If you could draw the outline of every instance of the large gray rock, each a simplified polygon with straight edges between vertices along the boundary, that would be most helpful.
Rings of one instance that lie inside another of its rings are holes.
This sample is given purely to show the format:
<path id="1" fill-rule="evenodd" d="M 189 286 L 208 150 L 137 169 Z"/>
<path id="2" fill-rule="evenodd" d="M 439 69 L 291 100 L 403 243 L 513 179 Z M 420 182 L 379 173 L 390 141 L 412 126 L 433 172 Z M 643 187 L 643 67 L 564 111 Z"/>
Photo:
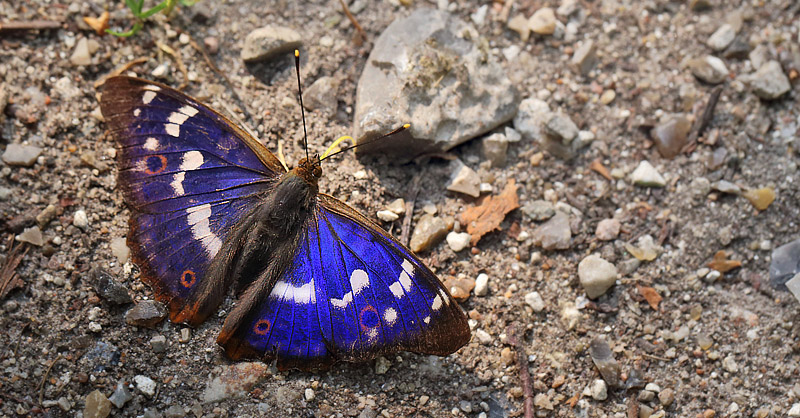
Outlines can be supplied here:
<path id="1" fill-rule="evenodd" d="M 241 53 L 241 58 L 246 62 L 264 61 L 298 48 L 302 45 L 302 38 L 299 33 L 292 29 L 287 27 L 269 25 L 264 27 L 254 30 L 247 35 Z"/>
<path id="2" fill-rule="evenodd" d="M 406 123 L 412 124 L 409 130 L 371 145 L 357 148 L 359 152 L 388 152 L 400 158 L 410 158 L 426 152 L 446 150 L 489 131 L 512 118 L 517 108 L 516 90 L 497 61 L 480 46 L 480 37 L 477 31 L 465 22 L 443 11 L 419 8 L 408 17 L 394 21 L 377 39 L 358 84 L 354 124 L 356 143 L 363 143 L 384 134 Z"/>

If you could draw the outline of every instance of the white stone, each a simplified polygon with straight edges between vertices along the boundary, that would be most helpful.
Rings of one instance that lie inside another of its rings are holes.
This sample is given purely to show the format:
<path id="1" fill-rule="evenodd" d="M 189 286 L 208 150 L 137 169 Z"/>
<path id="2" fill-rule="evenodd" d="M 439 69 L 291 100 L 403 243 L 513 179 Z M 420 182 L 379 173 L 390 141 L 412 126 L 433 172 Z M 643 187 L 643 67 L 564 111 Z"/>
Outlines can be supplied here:
<path id="1" fill-rule="evenodd" d="M 446 237 L 447 245 L 455 252 L 459 252 L 469 247 L 470 243 L 471 235 L 465 232 L 460 233 L 454 232 L 449 232 Z"/>
<path id="2" fill-rule="evenodd" d="M 716 51 L 721 51 L 728 47 L 735 38 L 736 34 L 734 27 L 729 24 L 725 23 L 718 28 L 709 38 L 707 42 L 709 47 Z"/>
<path id="3" fill-rule="evenodd" d="M 606 400 L 608 396 L 607 385 L 605 381 L 601 379 L 597 379 L 592 382 L 590 389 L 590 394 L 592 398 L 599 401 Z"/>
<path id="4" fill-rule="evenodd" d="M 489 280 L 489 276 L 485 273 L 480 273 L 476 279 L 475 285 L 474 292 L 476 296 L 485 296 L 488 294 L 489 288 L 488 284 Z"/>
<path id="5" fill-rule="evenodd" d="M 449 182 L 446 188 L 447 190 L 468 195 L 474 197 L 480 197 L 480 177 L 475 171 L 468 166 L 464 164 L 459 160 L 454 160 L 451 164 L 452 172 Z"/>
<path id="6" fill-rule="evenodd" d="M 399 219 L 399 215 L 389 210 L 381 210 L 377 212 L 377 217 L 383 221 L 386 222 L 392 222 L 398 219 Z"/>
<path id="7" fill-rule="evenodd" d="M 739 369 L 737 364 L 733 355 L 729 355 L 723 359 L 722 364 L 723 368 L 727 371 L 731 373 L 737 373 Z"/>
<path id="8" fill-rule="evenodd" d="M 527 305 L 531 307 L 535 312 L 542 312 L 545 308 L 545 303 L 539 292 L 534 291 L 526 294 L 524 299 Z"/>
<path id="9" fill-rule="evenodd" d="M 800 417 L 800 403 L 794 403 L 787 413 L 788 417 Z"/>
<path id="10" fill-rule="evenodd" d="M 637 185 L 647 187 L 663 187 L 666 185 L 666 181 L 663 177 L 648 161 L 644 160 L 639 165 L 631 174 L 630 177 L 632 182 Z"/>
<path id="11" fill-rule="evenodd" d="M 475 336 L 477 337 L 479 342 L 484 345 L 491 345 L 491 344 L 493 340 L 490 334 L 485 331 L 481 329 L 477 329 L 475 332 Z"/>
<path id="12" fill-rule="evenodd" d="M 615 282 L 618 276 L 617 268 L 611 263 L 596 255 L 590 255 L 585 258 L 579 263 L 578 272 L 580 282 L 589 298 L 593 299 L 603 295 Z"/>
<path id="13" fill-rule="evenodd" d="M 151 397 L 155 395 L 156 387 L 156 382 L 147 376 L 139 375 L 134 376 L 134 381 L 136 384 L 137 389 L 147 396 Z"/>
<path id="14" fill-rule="evenodd" d="M 315 397 L 315 393 L 313 389 L 311 388 L 306 388 L 305 391 L 304 396 L 306 401 L 310 401 L 314 399 Z"/>
<path id="15" fill-rule="evenodd" d="M 81 38 L 77 43 L 70 58 L 70 62 L 74 65 L 79 66 L 86 66 L 91 64 L 91 57 L 88 40 L 85 38 Z"/>
<path id="16" fill-rule="evenodd" d="M 84 229 L 88 227 L 89 223 L 88 216 L 84 210 L 78 210 L 74 213 L 73 220 L 73 225 L 79 228 Z"/>
<path id="17" fill-rule="evenodd" d="M 42 152 L 42 148 L 30 145 L 23 145 L 16 143 L 12 143 L 7 145 L 2 157 L 3 161 L 7 164 L 13 166 L 20 166 L 29 167 L 33 165 Z"/>

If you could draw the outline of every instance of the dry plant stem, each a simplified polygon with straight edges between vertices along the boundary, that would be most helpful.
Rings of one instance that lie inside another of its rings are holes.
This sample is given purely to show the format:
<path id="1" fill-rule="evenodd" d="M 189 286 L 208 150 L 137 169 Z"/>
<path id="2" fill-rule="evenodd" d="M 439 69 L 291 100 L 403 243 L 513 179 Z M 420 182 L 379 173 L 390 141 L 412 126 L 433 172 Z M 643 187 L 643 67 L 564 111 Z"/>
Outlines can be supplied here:
<path id="1" fill-rule="evenodd" d="M 106 75 L 94 82 L 94 87 L 98 88 L 104 84 L 108 78 L 114 77 L 119 75 L 136 65 L 142 64 L 147 62 L 149 58 L 141 57 L 120 66 L 115 69 Z"/>
<path id="2" fill-rule="evenodd" d="M 15 31 L 30 30 L 37 30 L 56 29 L 61 28 L 62 23 L 57 21 L 37 20 L 31 21 L 13 21 L 0 23 L 0 33 Z"/>
<path id="3" fill-rule="evenodd" d="M 516 361 L 520 376 L 524 397 L 524 418 L 534 418 L 534 397 L 530 374 L 527 365 L 527 356 L 522 341 L 517 334 L 517 328 L 511 325 L 508 330 L 508 341 L 514 346 L 517 357 Z"/>
<path id="4" fill-rule="evenodd" d="M 416 199 L 419 191 L 419 184 L 422 177 L 418 174 L 413 178 L 407 197 L 406 195 L 405 209 L 405 213 L 402 226 L 400 240 L 402 244 L 407 246 L 409 243 L 411 222 Z"/>
<path id="5" fill-rule="evenodd" d="M 178 66 L 179 69 L 183 75 L 183 82 L 178 86 L 178 90 L 183 90 L 187 87 L 189 82 L 188 75 L 188 71 L 181 58 L 179 53 L 177 52 L 169 46 L 160 42 L 156 42 L 157 46 L 163 51 L 168 54 L 172 56 Z"/>
<path id="6" fill-rule="evenodd" d="M 39 405 L 42 405 L 43 399 L 43 394 L 44 386 L 49 375 L 51 371 L 54 366 L 61 358 L 61 354 L 59 353 L 56 358 L 52 361 L 45 374 L 44 374 L 39 386 L 39 394 L 38 401 Z"/>
<path id="7" fill-rule="evenodd" d="M 712 92 L 705 107 L 701 117 L 695 123 L 687 143 L 682 150 L 685 153 L 691 153 L 696 147 L 698 138 L 700 138 L 705 130 L 710 124 L 711 120 L 713 119 L 715 108 L 719 100 L 723 87 L 718 85 Z"/>
<path id="8" fill-rule="evenodd" d="M 347 5 L 344 0 L 339 0 L 344 12 L 353 25 L 356 29 L 362 41 L 356 43 L 359 45 L 365 41 L 366 41 L 366 34 L 364 30 L 350 11 Z"/>

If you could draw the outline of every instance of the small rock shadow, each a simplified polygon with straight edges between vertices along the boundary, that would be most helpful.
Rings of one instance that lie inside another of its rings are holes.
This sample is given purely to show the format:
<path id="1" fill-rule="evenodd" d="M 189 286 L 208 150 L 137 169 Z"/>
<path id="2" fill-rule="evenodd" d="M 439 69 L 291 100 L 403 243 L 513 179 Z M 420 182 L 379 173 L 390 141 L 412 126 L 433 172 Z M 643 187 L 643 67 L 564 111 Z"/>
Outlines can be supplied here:
<path id="1" fill-rule="evenodd" d="M 248 72 L 264 84 L 270 86 L 274 85 L 276 81 L 286 76 L 288 69 L 292 72 L 291 76 L 294 76 L 294 55 L 287 53 L 283 54 L 279 54 L 267 60 L 257 62 L 245 63 Z M 304 54 L 301 53 L 300 58 L 302 67 L 305 60 Z"/>

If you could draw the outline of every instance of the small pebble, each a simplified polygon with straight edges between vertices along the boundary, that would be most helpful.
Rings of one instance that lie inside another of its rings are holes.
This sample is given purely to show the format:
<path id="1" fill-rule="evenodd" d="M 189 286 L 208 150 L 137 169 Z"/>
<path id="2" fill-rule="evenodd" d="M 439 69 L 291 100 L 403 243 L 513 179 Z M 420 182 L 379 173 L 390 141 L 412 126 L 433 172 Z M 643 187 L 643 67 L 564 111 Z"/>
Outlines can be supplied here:
<path id="1" fill-rule="evenodd" d="M 146 300 L 138 303 L 126 313 L 125 318 L 126 323 L 134 326 L 149 327 L 151 328 L 163 320 L 167 315 L 167 311 L 163 304 L 159 302 L 150 300 Z"/>
<path id="2" fill-rule="evenodd" d="M 534 230 L 532 234 L 532 238 L 534 245 L 541 246 L 544 250 L 563 249 L 569 249 L 571 240 L 571 229 L 569 223 L 569 216 L 558 210 L 555 215 L 549 220 Z"/>
<path id="3" fill-rule="evenodd" d="M 86 397 L 83 415 L 86 418 L 104 418 L 110 416 L 112 405 L 108 398 L 103 393 L 98 390 L 94 390 Z"/>
<path id="4" fill-rule="evenodd" d="M 76 66 L 86 66 L 91 64 L 91 56 L 88 39 L 82 37 L 77 43 L 70 58 L 71 63 Z"/>
<path id="5" fill-rule="evenodd" d="M 555 32 L 556 26 L 556 19 L 554 9 L 547 7 L 542 7 L 535 12 L 528 20 L 528 24 L 530 28 L 534 33 L 542 35 L 551 35 Z"/>
<path id="6" fill-rule="evenodd" d="M 381 220 L 385 222 L 392 222 L 398 219 L 399 219 L 399 215 L 391 211 L 387 210 L 381 210 L 377 212 L 376 216 Z"/>
<path id="7" fill-rule="evenodd" d="M 746 191 L 742 194 L 756 209 L 763 211 L 767 209 L 774 201 L 776 197 L 774 190 L 771 188 L 767 187 L 765 188 L 755 189 L 751 189 Z"/>
<path id="8" fill-rule="evenodd" d="M 16 236 L 16 241 L 22 242 L 26 242 L 36 246 L 40 246 L 44 245 L 44 238 L 40 229 L 38 226 L 32 226 L 34 227 L 24 229 L 23 232 Z"/>
<path id="9" fill-rule="evenodd" d="M 588 75 L 590 71 L 594 68 L 598 61 L 595 43 L 591 40 L 586 40 L 577 48 L 575 50 L 571 59 L 572 66 L 582 75 Z M 613 97 L 609 98 L 607 97 L 608 102 L 607 104 L 613 101 Z"/>
<path id="10" fill-rule="evenodd" d="M 161 353 L 166 352 L 168 348 L 168 344 L 165 336 L 161 335 L 157 335 L 152 337 L 150 341 L 151 348 L 153 352 L 157 353 Z"/>
<path id="11" fill-rule="evenodd" d="M 522 212 L 534 221 L 544 221 L 551 218 L 555 215 L 555 208 L 552 202 L 544 200 L 535 200 L 527 203 L 521 208 Z"/>
<path id="12" fill-rule="evenodd" d="M 393 201 L 387 205 L 385 209 L 390 211 L 398 215 L 404 215 L 405 213 L 405 202 L 402 198 L 398 198 Z"/>
<path id="13" fill-rule="evenodd" d="M 512 351 L 509 347 L 505 347 L 501 352 L 501 361 L 502 361 L 504 365 L 508 366 L 514 363 L 515 359 L 514 357 L 514 353 Z"/>
<path id="14" fill-rule="evenodd" d="M 5 151 L 3 152 L 2 159 L 5 163 L 12 166 L 32 167 L 44 149 L 31 145 L 23 145 L 16 143 L 7 144 Z"/>
<path id="15" fill-rule="evenodd" d="M 508 146 L 508 142 L 503 134 L 492 134 L 482 140 L 482 151 L 484 156 L 490 163 L 492 167 L 502 167 L 506 165 Z"/>
<path id="16" fill-rule="evenodd" d="M 721 51 L 728 47 L 733 42 L 736 35 L 736 31 L 732 25 L 725 23 L 718 28 L 709 38 L 707 42 L 708 46 L 715 51 Z"/>
<path id="17" fill-rule="evenodd" d="M 614 285 L 618 276 L 618 272 L 615 266 L 597 255 L 590 255 L 585 258 L 579 263 L 578 270 L 581 285 L 590 299 L 594 299 L 605 294 L 608 289 Z"/>
<path id="18" fill-rule="evenodd" d="M 668 388 L 664 389 L 658 393 L 659 402 L 665 407 L 669 407 L 673 402 L 675 398 L 675 393 L 673 389 Z"/>
<path id="19" fill-rule="evenodd" d="M 381 356 L 376 359 L 375 364 L 375 374 L 382 375 L 386 373 L 389 369 L 391 366 L 391 364 L 389 360 L 382 356 Z"/>
<path id="20" fill-rule="evenodd" d="M 688 63 L 689 68 L 694 76 L 704 82 L 711 84 L 718 84 L 724 81 L 729 75 L 728 69 L 723 61 L 720 59 L 710 55 L 708 55 L 703 57 L 690 60 Z"/>
<path id="21" fill-rule="evenodd" d="M 477 277 L 475 283 L 475 287 L 474 292 L 476 296 L 485 296 L 488 294 L 489 288 L 488 284 L 489 280 L 489 276 L 485 273 L 480 273 Z"/>
<path id="22" fill-rule="evenodd" d="M 459 160 L 454 160 L 451 164 L 452 173 L 449 182 L 447 186 L 447 190 L 468 195 L 474 197 L 480 197 L 480 178 L 478 174 L 468 166 L 464 164 Z"/>
<path id="23" fill-rule="evenodd" d="M 156 387 L 156 382 L 147 376 L 139 375 L 134 376 L 134 381 L 138 390 L 148 397 L 152 397 L 155 395 Z"/>
<path id="24" fill-rule="evenodd" d="M 630 177 L 632 182 L 637 185 L 645 187 L 663 187 L 666 185 L 666 181 L 663 177 L 648 161 L 645 160 L 640 162 L 639 166 L 631 173 Z"/>
<path id="25" fill-rule="evenodd" d="M 315 399 L 315 394 L 314 390 L 310 388 L 306 388 L 304 394 L 305 400 L 307 401 L 311 401 Z"/>
<path id="26" fill-rule="evenodd" d="M 293 50 L 299 48 L 302 44 L 302 37 L 299 33 L 292 29 L 287 27 L 270 25 L 255 30 L 249 33 L 246 37 L 241 53 L 241 58 L 246 62 L 252 62 L 269 60 L 279 55 Z"/>
<path id="27" fill-rule="evenodd" d="M 410 249 L 416 253 L 426 251 L 439 243 L 446 237 L 448 230 L 446 222 L 442 218 L 427 214 L 422 216 L 413 231 L 409 245 Z"/>
<path id="28" fill-rule="evenodd" d="M 533 291 L 534 292 L 527 293 L 524 298 L 526 304 L 532 308 L 534 312 L 542 312 L 545 308 L 545 303 L 539 292 Z"/>
<path id="29" fill-rule="evenodd" d="M 595 234 L 597 238 L 604 241 L 608 241 L 616 239 L 620 232 L 621 224 L 618 220 L 612 218 L 610 219 L 605 219 L 600 221 L 596 229 Z"/>
<path id="30" fill-rule="evenodd" d="M 74 213 L 73 220 L 73 225 L 81 229 L 85 229 L 89 226 L 88 216 L 84 210 L 78 210 Z"/>
<path id="31" fill-rule="evenodd" d="M 470 246 L 471 234 L 464 232 L 460 233 L 454 232 L 449 232 L 446 237 L 446 241 L 451 250 L 455 252 L 459 252 L 469 247 Z"/>
<path id="32" fill-rule="evenodd" d="M 180 333 L 178 340 L 181 343 L 186 343 L 190 341 L 191 339 L 191 329 L 189 328 L 181 328 Z"/>
<path id="33" fill-rule="evenodd" d="M 597 379 L 592 382 L 590 389 L 590 396 L 594 399 L 600 401 L 606 400 L 608 397 L 608 389 L 607 385 L 605 381 L 601 379 Z"/>
<path id="34" fill-rule="evenodd" d="M 749 83 L 755 94 L 759 97 L 766 100 L 772 100 L 777 99 L 791 90 L 791 85 L 788 78 L 784 73 L 778 61 L 769 61 L 761 67 L 751 78 Z"/>
<path id="35" fill-rule="evenodd" d="M 493 341 L 491 335 L 482 329 L 477 329 L 474 333 L 480 343 L 484 345 L 491 345 Z"/>
<path id="36" fill-rule="evenodd" d="M 116 386 L 115 390 L 109 399 L 112 404 L 117 408 L 121 408 L 129 401 L 133 398 L 133 396 L 127 386 L 121 381 L 119 381 Z"/>

